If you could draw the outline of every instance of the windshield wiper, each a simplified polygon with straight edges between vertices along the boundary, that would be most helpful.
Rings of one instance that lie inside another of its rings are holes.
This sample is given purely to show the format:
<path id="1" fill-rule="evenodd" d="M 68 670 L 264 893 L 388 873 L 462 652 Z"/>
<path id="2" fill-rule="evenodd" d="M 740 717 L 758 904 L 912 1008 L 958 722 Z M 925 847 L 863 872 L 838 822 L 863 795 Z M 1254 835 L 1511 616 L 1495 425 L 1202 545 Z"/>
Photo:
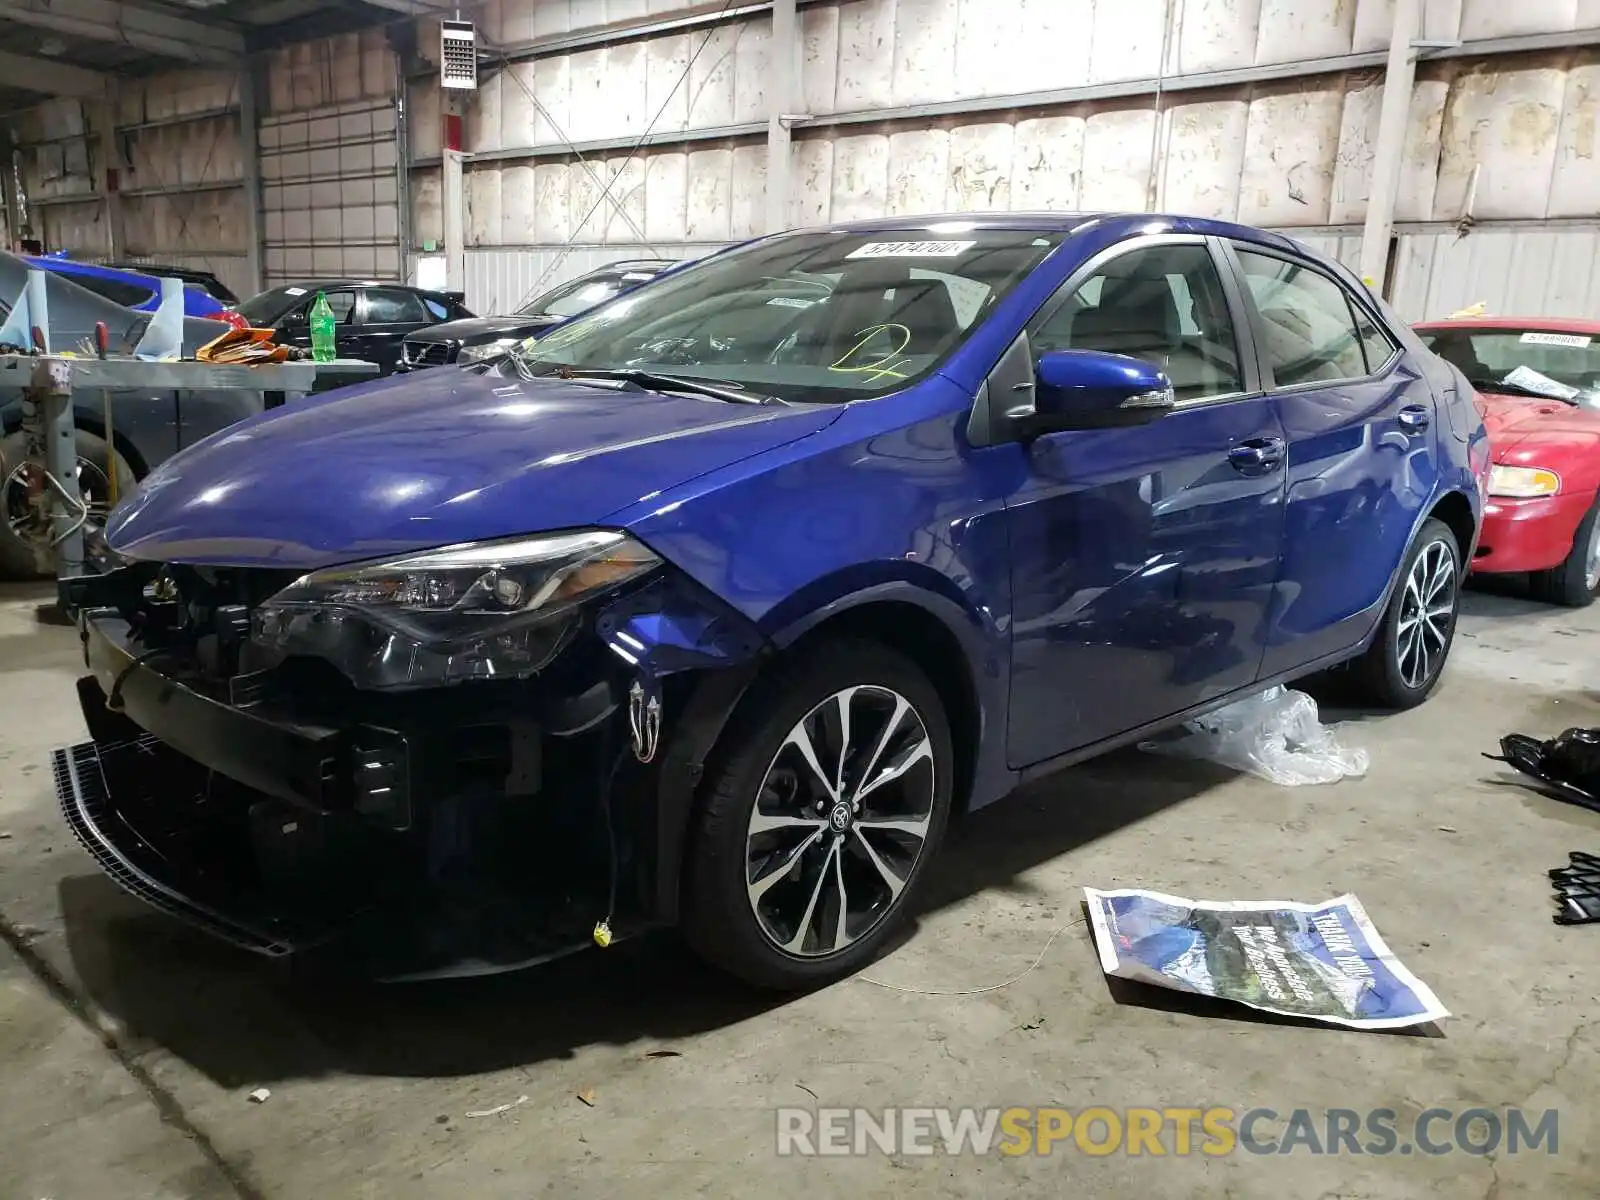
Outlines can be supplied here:
<path id="1" fill-rule="evenodd" d="M 575 380 L 612 380 L 633 384 L 642 389 L 683 392 L 700 395 L 730 403 L 752 405 L 784 404 L 780 398 L 744 390 L 735 386 L 720 386 L 693 378 L 644 370 L 628 369 L 583 369 L 557 368 L 551 375 L 556 378 Z"/>
<path id="2" fill-rule="evenodd" d="M 1477 390 L 1566 403 L 1576 406 L 1580 403 L 1577 397 L 1567 398 L 1512 383 L 1488 379 L 1476 379 L 1469 378 L 1468 382 Z"/>

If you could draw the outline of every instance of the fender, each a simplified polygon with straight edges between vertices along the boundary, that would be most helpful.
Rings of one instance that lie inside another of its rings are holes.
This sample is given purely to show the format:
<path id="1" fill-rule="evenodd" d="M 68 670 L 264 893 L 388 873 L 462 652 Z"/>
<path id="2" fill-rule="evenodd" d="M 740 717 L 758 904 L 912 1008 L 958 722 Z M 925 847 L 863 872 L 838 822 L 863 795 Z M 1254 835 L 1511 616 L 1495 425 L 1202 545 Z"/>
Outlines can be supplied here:
<path id="1" fill-rule="evenodd" d="M 1006 763 L 1004 736 L 991 736 L 990 729 L 1006 730 L 1009 719 L 1010 679 L 1010 629 L 955 598 L 961 595 L 945 576 L 914 564 L 902 564 L 937 578 L 945 587 L 929 588 L 905 578 L 885 580 L 857 590 L 837 592 L 830 600 L 787 622 L 768 635 L 774 645 L 785 649 L 825 624 L 878 604 L 910 604 L 933 618 L 954 638 L 962 651 L 964 673 L 974 701 L 976 726 L 971 732 L 975 753 L 966 808 L 969 812 L 999 799 L 1014 789 L 1021 776 Z"/>

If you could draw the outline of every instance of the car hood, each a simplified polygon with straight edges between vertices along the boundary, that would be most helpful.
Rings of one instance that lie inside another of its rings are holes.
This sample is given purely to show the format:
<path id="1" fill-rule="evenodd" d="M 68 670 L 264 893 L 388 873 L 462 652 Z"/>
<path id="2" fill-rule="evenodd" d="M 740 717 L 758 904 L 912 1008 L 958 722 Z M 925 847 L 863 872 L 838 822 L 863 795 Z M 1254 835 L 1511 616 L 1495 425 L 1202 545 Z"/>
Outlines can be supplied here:
<path id="1" fill-rule="evenodd" d="M 748 406 L 694 397 L 449 369 L 347 388 L 248 419 L 189 448 L 157 468 L 107 523 L 111 548 L 129 557 L 159 561 L 308 569 L 437 546 L 602 523 L 612 512 L 720 468 L 819 431 L 838 418 L 841 406 Z"/>
<path id="2" fill-rule="evenodd" d="M 1593 455 L 1600 446 L 1600 412 L 1559 401 L 1489 393 L 1480 391 L 1485 422 L 1494 452 L 1494 463 L 1529 465 L 1523 461 L 1530 452 L 1546 453 L 1552 450 L 1580 455 Z"/>
<path id="3" fill-rule="evenodd" d="M 406 340 L 412 342 L 455 342 L 470 344 L 499 337 L 520 334 L 529 334 L 558 322 L 559 318 L 544 316 L 516 315 L 501 317 L 482 317 L 456 320 L 433 325 L 408 335 Z"/>

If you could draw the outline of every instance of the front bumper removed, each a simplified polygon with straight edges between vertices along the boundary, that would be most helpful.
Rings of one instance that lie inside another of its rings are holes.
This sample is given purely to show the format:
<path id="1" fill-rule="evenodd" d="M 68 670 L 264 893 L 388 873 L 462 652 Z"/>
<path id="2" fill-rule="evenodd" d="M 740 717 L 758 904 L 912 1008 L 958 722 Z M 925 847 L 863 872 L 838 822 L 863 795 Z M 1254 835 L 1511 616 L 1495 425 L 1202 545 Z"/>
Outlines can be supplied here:
<path id="1" fill-rule="evenodd" d="M 598 614 L 588 637 L 592 674 L 567 669 L 557 687 L 542 678 L 510 684 L 472 684 L 386 698 L 352 691 L 313 715 L 287 701 L 270 679 L 206 680 L 180 661 L 142 649 L 126 620 L 108 608 L 79 612 L 88 673 L 77 686 L 91 741 L 53 752 L 56 791 L 66 824 L 112 880 L 139 899 L 241 949 L 268 957 L 326 957 L 344 970 L 388 980 L 489 973 L 530 965 L 586 948 L 603 919 L 621 936 L 675 919 L 676 868 L 700 764 L 760 657 L 760 641 L 718 612 L 697 621 L 671 586 L 644 590 Z M 606 650 L 620 636 L 627 660 Z"/>

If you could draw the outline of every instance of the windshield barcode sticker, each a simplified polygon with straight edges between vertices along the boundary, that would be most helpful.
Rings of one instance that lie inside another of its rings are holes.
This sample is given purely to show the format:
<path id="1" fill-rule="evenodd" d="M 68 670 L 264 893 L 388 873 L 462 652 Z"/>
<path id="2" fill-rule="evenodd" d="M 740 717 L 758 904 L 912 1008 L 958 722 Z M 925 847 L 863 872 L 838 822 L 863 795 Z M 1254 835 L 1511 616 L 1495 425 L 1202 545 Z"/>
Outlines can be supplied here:
<path id="1" fill-rule="evenodd" d="M 775 306 L 804 309 L 814 306 L 818 301 L 808 299 L 788 297 L 776 297 L 767 302 L 768 306 Z"/>
<path id="2" fill-rule="evenodd" d="M 1576 348 L 1586 348 L 1592 343 L 1592 337 L 1583 335 L 1545 332 L 1524 332 L 1520 338 L 1521 344 L 1558 346 Z"/>
<path id="3" fill-rule="evenodd" d="M 977 245 L 974 241 L 903 241 L 871 243 L 865 244 L 847 255 L 847 259 L 861 259 L 903 257 L 958 257 Z"/>

